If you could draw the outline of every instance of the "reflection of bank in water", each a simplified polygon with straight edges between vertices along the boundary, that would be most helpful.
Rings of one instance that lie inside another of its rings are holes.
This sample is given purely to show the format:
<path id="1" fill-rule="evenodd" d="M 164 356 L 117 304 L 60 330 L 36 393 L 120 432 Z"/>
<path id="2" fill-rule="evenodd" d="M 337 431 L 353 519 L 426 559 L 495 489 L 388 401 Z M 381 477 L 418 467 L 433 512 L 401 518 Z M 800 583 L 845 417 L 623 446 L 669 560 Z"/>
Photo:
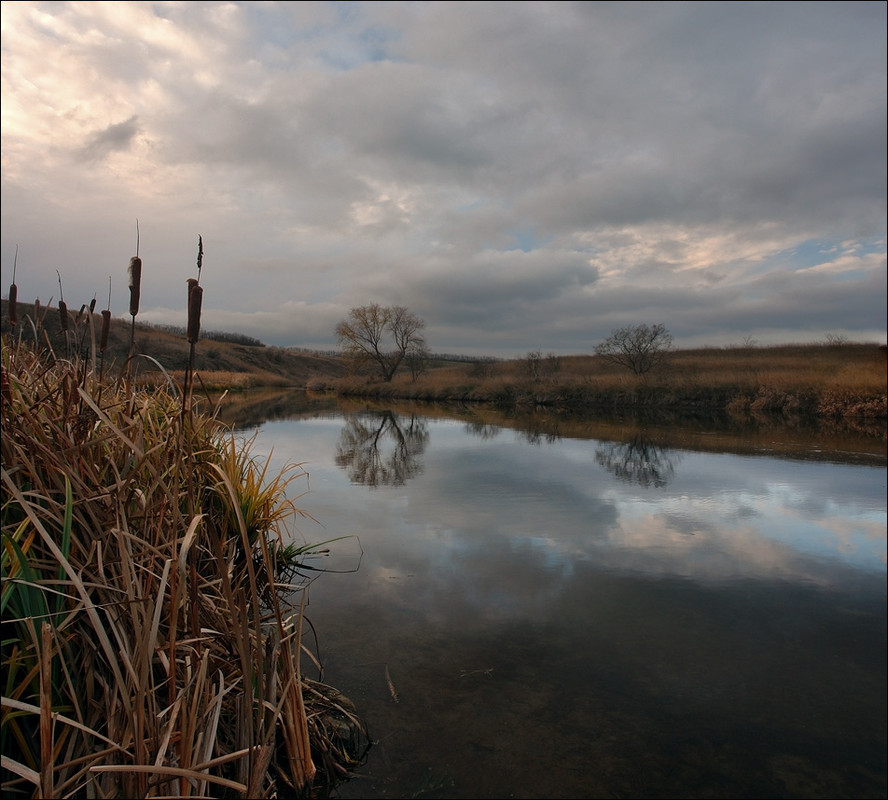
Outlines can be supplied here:
<path id="1" fill-rule="evenodd" d="M 421 458 L 429 438 L 427 422 L 414 414 L 402 415 L 386 410 L 344 415 L 345 423 L 342 429 L 335 457 L 337 466 L 347 469 L 350 480 L 354 483 L 370 486 L 390 485 L 399 486 L 422 472 Z"/>
<path id="2" fill-rule="evenodd" d="M 674 461 L 678 460 L 678 454 L 656 445 L 644 436 L 639 435 L 626 442 L 613 442 L 597 448 L 595 454 L 596 462 L 613 474 L 620 480 L 647 487 L 664 488 L 674 476 Z"/>

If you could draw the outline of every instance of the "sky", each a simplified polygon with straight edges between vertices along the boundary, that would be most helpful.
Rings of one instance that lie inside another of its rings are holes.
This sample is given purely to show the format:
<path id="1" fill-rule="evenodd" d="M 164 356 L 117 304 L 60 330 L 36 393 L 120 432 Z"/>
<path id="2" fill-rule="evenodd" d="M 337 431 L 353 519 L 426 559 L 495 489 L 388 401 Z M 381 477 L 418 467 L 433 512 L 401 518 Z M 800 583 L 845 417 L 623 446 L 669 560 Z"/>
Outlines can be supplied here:
<path id="1" fill-rule="evenodd" d="M 137 251 L 143 263 L 139 321 L 185 327 L 188 278 L 197 276 L 198 240 L 202 239 L 202 330 L 241 333 L 270 345 L 336 349 L 335 326 L 360 305 L 404 306 L 424 321 L 427 346 L 433 352 L 503 357 L 591 353 L 614 329 L 664 324 L 678 347 L 886 340 L 886 2 L 2 2 L 2 293 L 5 298 L 14 275 L 20 302 L 96 304 L 129 320 L 128 264 Z"/>

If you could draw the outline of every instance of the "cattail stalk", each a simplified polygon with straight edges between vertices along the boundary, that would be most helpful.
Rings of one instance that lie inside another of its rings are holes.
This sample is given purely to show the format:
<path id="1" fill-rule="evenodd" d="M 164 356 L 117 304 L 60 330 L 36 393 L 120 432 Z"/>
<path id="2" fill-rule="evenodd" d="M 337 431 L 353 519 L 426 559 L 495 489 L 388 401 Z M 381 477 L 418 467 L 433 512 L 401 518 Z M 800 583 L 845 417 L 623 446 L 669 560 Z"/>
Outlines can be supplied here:
<path id="1" fill-rule="evenodd" d="M 198 284 L 197 279 L 189 278 L 187 282 L 188 286 L 188 315 L 186 333 L 190 348 L 189 359 L 185 375 L 185 383 L 183 397 L 183 413 L 190 405 L 190 398 L 193 378 L 196 344 L 199 339 L 201 310 L 203 289 Z"/>
<path id="2" fill-rule="evenodd" d="M 14 327 L 17 323 L 17 286 L 15 282 L 16 278 L 18 244 L 16 246 L 13 269 L 13 280 L 10 286 L 9 293 L 9 298 L 8 313 L 10 324 Z"/>
<path id="3" fill-rule="evenodd" d="M 187 409 L 190 408 L 190 399 L 195 357 L 195 346 L 199 339 L 201 310 L 203 289 L 199 284 L 199 280 L 203 257 L 203 249 L 202 236 L 199 236 L 197 263 L 198 278 L 187 278 L 187 309 L 188 315 L 186 333 L 190 348 L 189 359 L 185 374 L 182 411 L 183 419 Z"/>
<path id="4" fill-rule="evenodd" d="M 58 307 L 59 311 L 60 327 L 65 340 L 66 357 L 70 357 L 70 342 L 68 333 L 69 327 L 69 321 L 67 304 L 64 299 L 61 276 L 58 269 L 57 273 L 60 292 L 60 297 Z"/>
<path id="5" fill-rule="evenodd" d="M 198 285 L 196 280 L 192 278 L 187 280 L 189 285 L 188 292 L 188 308 L 187 339 L 190 344 L 196 344 L 199 339 L 201 311 L 203 288 Z"/>
<path id="6" fill-rule="evenodd" d="M 130 260 L 128 272 L 129 280 L 130 302 L 129 312 L 132 317 L 136 316 L 139 310 L 142 261 L 138 256 L 134 256 Z"/>
<path id="7" fill-rule="evenodd" d="M 131 258 L 128 271 L 128 278 L 130 297 L 130 301 L 129 312 L 131 316 L 131 331 L 129 353 L 127 361 L 127 377 L 130 373 L 132 359 L 134 355 L 135 323 L 135 318 L 139 310 L 141 278 L 142 270 L 142 262 L 139 256 L 139 228 L 137 219 L 137 240 L 136 255 Z"/>
<path id="8" fill-rule="evenodd" d="M 99 346 L 100 351 L 103 355 L 107 347 L 111 318 L 111 311 L 105 308 L 102 312 L 102 323 Z"/>
<path id="9" fill-rule="evenodd" d="M 110 304 L 111 302 L 111 277 L 109 276 L 108 308 L 102 310 L 102 325 L 99 340 L 100 365 L 99 370 L 99 398 L 101 398 L 102 386 L 102 378 L 104 370 L 105 360 L 105 351 L 107 347 L 110 328 L 111 318 Z"/>

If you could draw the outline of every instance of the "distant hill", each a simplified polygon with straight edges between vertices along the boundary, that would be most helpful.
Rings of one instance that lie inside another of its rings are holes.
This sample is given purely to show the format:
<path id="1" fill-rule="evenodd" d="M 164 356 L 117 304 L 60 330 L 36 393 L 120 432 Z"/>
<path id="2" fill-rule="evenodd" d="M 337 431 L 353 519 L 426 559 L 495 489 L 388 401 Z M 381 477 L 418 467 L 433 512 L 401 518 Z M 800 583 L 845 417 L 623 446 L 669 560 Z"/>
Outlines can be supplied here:
<path id="1" fill-rule="evenodd" d="M 347 367 L 340 356 L 265 345 L 257 340 L 239 334 L 203 332 L 195 348 L 195 368 L 201 372 L 243 373 L 255 376 L 255 382 L 265 385 L 304 387 L 311 381 L 336 379 L 347 374 Z M 80 309 L 69 308 L 69 329 L 67 335 L 62 330 L 58 306 L 40 307 L 37 320 L 34 304 L 18 302 L 18 321 L 15 332 L 26 340 L 33 340 L 35 331 L 41 346 L 51 347 L 58 357 L 65 357 L 68 348 L 79 348 L 82 354 L 89 354 L 91 335 L 88 311 L 79 314 Z M 188 365 L 190 346 L 183 331 L 136 322 L 134 339 L 136 355 L 151 357 L 137 359 L 137 367 L 147 371 L 158 369 L 149 359 L 154 359 L 169 372 L 183 371 Z M 106 369 L 117 370 L 125 363 L 129 352 L 132 320 L 112 317 L 105 357 Z M 8 315 L 8 301 L 3 298 L 0 310 L 3 333 L 12 332 Z M 101 312 L 94 312 L 92 324 L 96 341 L 100 334 L 102 319 Z"/>

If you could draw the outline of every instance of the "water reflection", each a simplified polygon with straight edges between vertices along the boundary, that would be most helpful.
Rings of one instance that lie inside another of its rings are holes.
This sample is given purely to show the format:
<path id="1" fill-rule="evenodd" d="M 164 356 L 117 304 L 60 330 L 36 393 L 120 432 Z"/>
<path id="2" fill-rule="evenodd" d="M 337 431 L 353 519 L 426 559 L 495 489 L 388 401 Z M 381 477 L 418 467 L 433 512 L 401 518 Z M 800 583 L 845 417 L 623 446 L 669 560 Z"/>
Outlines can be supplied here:
<path id="1" fill-rule="evenodd" d="M 629 441 L 603 444 L 596 449 L 596 461 L 620 480 L 647 487 L 664 488 L 674 475 L 678 456 L 665 448 L 659 447 L 643 435 L 635 435 Z"/>
<path id="2" fill-rule="evenodd" d="M 325 528 L 319 539 L 347 533 L 359 536 L 364 558 L 356 574 L 324 575 L 311 586 L 308 615 L 319 636 L 324 679 L 350 696 L 368 720 L 375 745 L 361 774 L 338 790 L 342 798 L 651 797 L 885 797 L 886 788 L 886 517 L 884 453 L 862 441 L 786 438 L 776 458 L 773 434 L 751 443 L 735 436 L 727 453 L 720 432 L 635 427 L 620 421 L 502 419 L 483 409 L 429 412 L 360 406 L 329 416 L 301 410 L 299 419 L 266 423 L 258 432 L 257 445 L 281 460 L 306 462 L 312 491 L 299 501 Z M 841 460 L 852 450 L 882 460 L 879 467 Z"/>
<path id="3" fill-rule="evenodd" d="M 336 464 L 347 470 L 350 479 L 353 483 L 375 487 L 383 485 L 399 486 L 422 472 L 421 457 L 429 438 L 428 428 L 425 420 L 415 415 L 400 415 L 388 410 L 377 413 L 353 414 L 346 415 L 336 452 Z"/>
<path id="4" fill-rule="evenodd" d="M 504 430 L 499 426 L 488 423 L 477 421 L 479 422 L 471 422 L 466 424 L 464 429 L 470 435 L 485 441 L 494 439 Z"/>

